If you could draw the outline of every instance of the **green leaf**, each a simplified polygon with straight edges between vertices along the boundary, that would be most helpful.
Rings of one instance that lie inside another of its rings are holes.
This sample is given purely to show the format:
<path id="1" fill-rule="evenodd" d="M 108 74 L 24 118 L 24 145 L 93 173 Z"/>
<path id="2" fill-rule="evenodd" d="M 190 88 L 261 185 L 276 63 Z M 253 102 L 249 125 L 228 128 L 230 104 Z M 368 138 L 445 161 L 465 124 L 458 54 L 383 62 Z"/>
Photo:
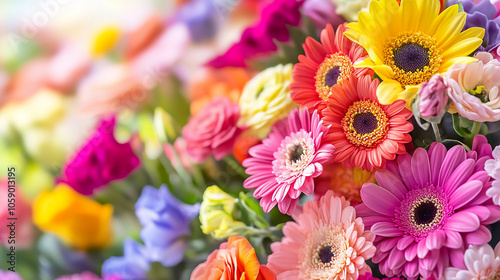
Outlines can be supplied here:
<path id="1" fill-rule="evenodd" d="M 452 115 L 453 119 L 453 127 L 457 134 L 464 138 L 468 137 L 470 133 L 469 133 L 462 128 L 461 123 L 460 117 L 458 113 L 456 113 Z"/>
<path id="2" fill-rule="evenodd" d="M 245 222 L 255 226 L 261 229 L 265 229 L 269 228 L 269 225 L 265 219 L 263 214 L 262 209 L 256 200 L 252 197 L 240 191 L 239 198 L 239 202 L 242 218 Z"/>

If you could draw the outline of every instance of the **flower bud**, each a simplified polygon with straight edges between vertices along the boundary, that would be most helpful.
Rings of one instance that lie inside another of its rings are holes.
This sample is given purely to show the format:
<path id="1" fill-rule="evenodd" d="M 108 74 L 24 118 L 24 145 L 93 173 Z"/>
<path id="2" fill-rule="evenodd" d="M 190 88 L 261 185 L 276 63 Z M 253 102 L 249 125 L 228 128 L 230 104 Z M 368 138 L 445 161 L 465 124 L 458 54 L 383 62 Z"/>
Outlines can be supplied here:
<path id="1" fill-rule="evenodd" d="M 435 117 L 441 114 L 448 103 L 447 86 L 443 76 L 439 75 L 435 75 L 427 82 L 423 83 L 420 93 L 419 97 L 420 101 L 418 108 L 422 117 Z"/>

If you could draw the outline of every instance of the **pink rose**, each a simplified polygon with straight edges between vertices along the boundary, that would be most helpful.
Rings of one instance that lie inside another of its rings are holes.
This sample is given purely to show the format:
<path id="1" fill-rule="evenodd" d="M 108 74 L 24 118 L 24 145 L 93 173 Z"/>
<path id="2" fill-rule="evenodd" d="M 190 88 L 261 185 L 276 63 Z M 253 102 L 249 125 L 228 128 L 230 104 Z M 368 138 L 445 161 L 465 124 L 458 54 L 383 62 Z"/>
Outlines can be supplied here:
<path id="1" fill-rule="evenodd" d="M 236 126 L 239 116 L 239 107 L 235 104 L 231 103 L 227 97 L 220 97 L 215 99 L 211 102 L 205 105 L 199 113 L 190 119 L 189 123 L 183 128 L 183 137 L 186 141 L 188 154 L 196 161 L 200 163 L 204 161 L 211 153 L 219 160 L 232 152 L 233 146 L 237 136 L 241 135 L 242 129 Z"/>
<path id="2" fill-rule="evenodd" d="M 444 77 L 440 75 L 435 75 L 427 82 L 423 83 L 419 96 L 420 100 L 419 106 L 419 110 L 422 117 L 434 117 L 440 115 L 443 110 L 447 104 L 449 99 L 447 93 L 447 87 L 446 82 Z"/>

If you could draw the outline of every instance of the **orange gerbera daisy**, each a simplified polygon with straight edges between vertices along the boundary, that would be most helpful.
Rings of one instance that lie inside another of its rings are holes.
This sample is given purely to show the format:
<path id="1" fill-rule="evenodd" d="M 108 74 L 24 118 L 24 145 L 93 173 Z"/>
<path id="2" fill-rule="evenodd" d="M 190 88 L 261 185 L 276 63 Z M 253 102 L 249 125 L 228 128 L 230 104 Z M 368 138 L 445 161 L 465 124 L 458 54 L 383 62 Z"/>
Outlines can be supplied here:
<path id="1" fill-rule="evenodd" d="M 413 125 L 407 121 L 412 115 L 411 111 L 405 108 L 406 102 L 398 99 L 389 105 L 381 105 L 377 99 L 376 92 L 379 83 L 378 79 L 373 80 L 369 75 L 358 77 L 351 75 L 349 79 L 340 86 L 332 88 L 332 93 L 328 100 L 327 107 L 323 112 L 323 118 L 325 125 L 331 124 L 330 132 L 328 139 L 336 148 L 333 155 L 335 161 L 340 162 L 347 168 L 360 167 L 370 172 L 375 168 L 384 168 L 386 160 L 393 160 L 398 155 L 406 152 L 404 144 L 412 141 L 409 132 L 413 130 Z"/>
<path id="2" fill-rule="evenodd" d="M 207 261 L 197 266 L 194 270 L 190 278 L 192 280 L 211 280 L 230 279 L 263 280 L 275 280 L 276 278 L 273 272 L 265 265 L 260 265 L 255 253 L 254 249 L 248 241 L 248 240 L 242 237 L 231 236 L 228 241 L 220 245 L 220 248 L 209 255 Z"/>
<path id="3" fill-rule="evenodd" d="M 329 23 L 321 33 L 320 37 L 321 43 L 309 37 L 308 37 L 303 45 L 305 55 L 299 55 L 299 63 L 295 64 L 292 74 L 293 81 L 290 85 L 292 99 L 303 107 L 308 107 L 311 111 L 317 108 L 319 112 L 326 107 L 326 102 L 331 93 L 331 88 L 337 84 L 341 84 L 353 73 L 357 76 L 364 74 L 369 68 L 354 68 L 353 65 L 356 61 L 365 59 L 368 55 L 361 46 L 353 42 L 345 36 L 343 34 L 346 29 L 345 24 L 339 26 L 336 33 Z"/>

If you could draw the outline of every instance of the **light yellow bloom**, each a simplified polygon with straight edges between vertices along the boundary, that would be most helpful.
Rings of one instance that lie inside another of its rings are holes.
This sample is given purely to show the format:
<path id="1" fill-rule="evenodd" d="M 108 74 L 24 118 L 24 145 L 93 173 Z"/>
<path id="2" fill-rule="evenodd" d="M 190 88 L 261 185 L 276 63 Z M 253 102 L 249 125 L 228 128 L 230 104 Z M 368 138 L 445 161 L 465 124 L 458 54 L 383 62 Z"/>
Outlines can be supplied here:
<path id="1" fill-rule="evenodd" d="M 357 21 L 358 17 L 358 12 L 368 10 L 368 8 L 370 0 L 332 0 L 336 7 L 336 13 L 341 16 L 345 18 L 348 22 Z"/>
<path id="2" fill-rule="evenodd" d="M 244 88 L 239 101 L 240 111 L 241 116 L 239 121 L 239 125 L 248 127 L 250 133 L 262 139 L 267 136 L 275 122 L 287 116 L 291 110 L 297 107 L 291 98 L 289 86 L 291 82 L 292 64 L 286 65 L 279 65 L 267 69 L 260 73 L 247 83 Z"/>
<path id="3" fill-rule="evenodd" d="M 33 221 L 41 230 L 53 233 L 66 243 L 74 248 L 83 250 L 104 248 L 110 244 L 112 237 L 112 230 L 111 225 L 113 208 L 110 204 L 102 205 L 78 193 L 66 184 L 58 184 L 54 190 L 40 194 L 35 200 L 33 204 Z"/>
<path id="4" fill-rule="evenodd" d="M 205 234 L 212 234 L 216 238 L 223 238 L 238 234 L 238 230 L 247 226 L 239 221 L 235 221 L 232 216 L 235 206 L 237 200 L 233 197 L 226 193 L 216 186 L 211 186 L 206 189 L 203 196 L 203 200 L 201 204 L 200 214 L 201 228 Z"/>

